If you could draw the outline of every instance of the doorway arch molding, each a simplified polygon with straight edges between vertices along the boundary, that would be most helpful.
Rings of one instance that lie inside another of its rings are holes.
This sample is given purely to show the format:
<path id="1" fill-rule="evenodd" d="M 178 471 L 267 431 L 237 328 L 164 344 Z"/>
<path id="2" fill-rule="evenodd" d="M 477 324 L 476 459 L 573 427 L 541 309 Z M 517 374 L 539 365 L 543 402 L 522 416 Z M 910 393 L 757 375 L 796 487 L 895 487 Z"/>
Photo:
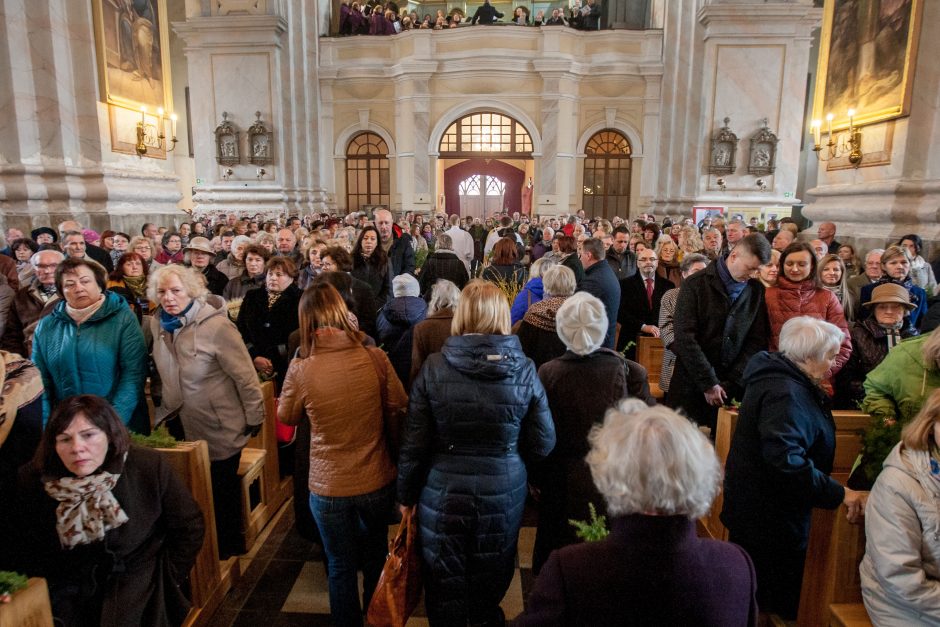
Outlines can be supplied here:
<path id="1" fill-rule="evenodd" d="M 440 143 L 445 132 L 451 125 L 467 115 L 475 113 L 496 113 L 513 118 L 525 128 L 531 138 L 533 150 L 531 154 L 533 158 L 542 156 L 542 140 L 534 121 L 521 109 L 511 104 L 493 100 L 475 100 L 471 103 L 463 103 L 452 108 L 443 114 L 432 130 L 429 137 L 428 152 L 429 156 L 438 157 L 440 153 Z"/>

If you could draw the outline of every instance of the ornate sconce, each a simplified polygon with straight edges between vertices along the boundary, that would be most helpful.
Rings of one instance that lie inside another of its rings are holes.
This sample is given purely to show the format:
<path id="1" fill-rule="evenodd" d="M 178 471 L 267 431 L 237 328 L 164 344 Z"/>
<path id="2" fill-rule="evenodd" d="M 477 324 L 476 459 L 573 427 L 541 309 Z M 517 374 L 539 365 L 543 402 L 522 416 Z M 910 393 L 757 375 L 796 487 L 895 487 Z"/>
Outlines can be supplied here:
<path id="1" fill-rule="evenodd" d="M 146 122 L 147 106 L 141 106 L 141 118 L 136 127 L 136 151 L 139 157 L 148 153 L 148 147 L 164 149 L 168 152 L 174 151 L 177 142 L 176 130 L 177 114 L 166 116 L 163 108 L 158 108 L 156 115 L 159 129 L 149 130 Z M 169 119 L 171 126 L 170 146 L 166 148 L 166 123 Z M 148 142 L 148 138 L 155 138 L 156 138 Z"/>
<path id="2" fill-rule="evenodd" d="M 239 132 L 231 121 L 228 120 L 228 113 L 224 111 L 222 115 L 223 119 L 214 131 L 217 151 L 216 159 L 219 165 L 226 166 L 236 165 L 240 162 L 239 149 Z"/>
<path id="3" fill-rule="evenodd" d="M 848 153 L 848 160 L 854 167 L 858 168 L 862 160 L 861 144 L 862 134 L 854 124 L 855 109 L 849 109 L 847 113 L 849 119 L 848 138 L 845 142 L 837 144 L 832 137 L 832 122 L 835 114 L 830 113 L 826 115 L 827 125 L 826 157 L 824 158 L 822 153 L 823 147 L 821 143 L 821 120 L 813 120 L 812 125 L 812 131 L 814 139 L 814 145 L 813 149 L 819 161 L 826 162 L 834 158 L 840 157 Z"/>
<path id="4" fill-rule="evenodd" d="M 777 144 L 779 139 L 770 129 L 768 125 L 768 118 L 763 118 L 761 128 L 750 140 L 750 148 L 748 168 L 748 173 L 757 176 L 763 176 L 772 174 L 775 168 Z"/>
<path id="5" fill-rule="evenodd" d="M 735 170 L 735 160 L 738 138 L 735 133 L 729 127 L 730 117 L 725 117 L 723 126 L 711 141 L 711 151 L 708 170 L 710 174 L 719 175 L 723 175 L 732 174 Z"/>
<path id="6" fill-rule="evenodd" d="M 272 162 L 273 136 L 262 121 L 260 111 L 255 111 L 256 120 L 248 130 L 249 146 L 250 150 L 249 157 L 249 163 L 260 166 L 268 165 Z"/>

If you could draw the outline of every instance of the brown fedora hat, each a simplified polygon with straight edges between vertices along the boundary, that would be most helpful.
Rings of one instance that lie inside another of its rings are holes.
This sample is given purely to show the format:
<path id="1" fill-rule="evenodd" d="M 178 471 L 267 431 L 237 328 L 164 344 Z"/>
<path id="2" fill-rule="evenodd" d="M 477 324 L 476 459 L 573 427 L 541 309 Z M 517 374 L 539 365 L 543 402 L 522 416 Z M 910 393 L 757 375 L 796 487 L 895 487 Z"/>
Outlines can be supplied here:
<path id="1" fill-rule="evenodd" d="M 883 303 L 891 303 L 900 304 L 910 311 L 914 309 L 915 305 L 910 302 L 910 298 L 908 290 L 904 287 L 895 283 L 888 282 L 877 286 L 873 289 L 871 300 L 865 303 L 864 306 L 869 307 Z"/>

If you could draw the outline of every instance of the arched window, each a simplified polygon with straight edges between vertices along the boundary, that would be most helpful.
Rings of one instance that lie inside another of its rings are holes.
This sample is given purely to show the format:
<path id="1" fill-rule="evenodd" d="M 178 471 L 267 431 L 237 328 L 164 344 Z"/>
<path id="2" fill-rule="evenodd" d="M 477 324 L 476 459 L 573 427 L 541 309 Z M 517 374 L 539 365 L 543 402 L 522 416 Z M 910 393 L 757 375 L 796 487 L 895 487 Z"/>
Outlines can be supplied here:
<path id="1" fill-rule="evenodd" d="M 347 211 L 359 211 L 368 206 L 382 205 L 388 207 L 390 203 L 390 179 L 387 143 L 378 135 L 370 132 L 363 132 L 350 139 L 346 153 Z"/>
<path id="2" fill-rule="evenodd" d="M 448 127 L 441 139 L 439 150 L 441 157 L 478 157 L 481 153 L 489 155 L 511 157 L 530 157 L 533 149 L 531 137 L 525 128 L 514 119 L 497 113 L 475 113 L 464 116 Z"/>
<path id="3" fill-rule="evenodd" d="M 585 152 L 582 208 L 588 216 L 611 218 L 616 216 L 627 217 L 629 208 L 631 175 L 631 147 L 627 138 L 616 130 L 605 129 L 592 136 L 586 144 Z"/>

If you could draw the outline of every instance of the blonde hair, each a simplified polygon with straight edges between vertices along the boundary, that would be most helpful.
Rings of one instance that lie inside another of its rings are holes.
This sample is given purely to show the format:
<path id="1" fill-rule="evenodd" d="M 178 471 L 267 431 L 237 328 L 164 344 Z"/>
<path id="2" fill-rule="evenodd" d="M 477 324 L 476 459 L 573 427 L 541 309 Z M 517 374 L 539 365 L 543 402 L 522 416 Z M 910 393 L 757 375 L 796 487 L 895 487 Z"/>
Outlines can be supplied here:
<path id="1" fill-rule="evenodd" d="M 201 303 L 205 302 L 208 292 L 206 279 L 203 274 L 189 267 L 176 264 L 172 264 L 155 269 L 149 276 L 147 286 L 147 296 L 150 301 L 159 303 L 158 294 L 161 285 L 165 284 L 170 276 L 176 276 L 180 281 L 189 297 Z"/>
<path id="2" fill-rule="evenodd" d="M 682 248 L 682 252 L 696 252 L 704 248 L 702 240 L 698 232 L 693 226 L 685 225 L 680 230 L 680 241 L 684 238 L 688 248 Z"/>
<path id="3" fill-rule="evenodd" d="M 480 279 L 474 279 L 468 283 L 461 293 L 460 301 L 456 309 L 451 328 L 452 335 L 457 336 L 473 333 L 496 335 L 509 335 L 511 324 L 510 313 L 506 298 L 497 286 L 490 282 Z"/>
<path id="4" fill-rule="evenodd" d="M 920 411 L 911 422 L 902 429 L 901 440 L 904 447 L 915 450 L 929 451 L 932 446 L 940 443 L 936 442 L 934 436 L 934 425 L 940 421 L 940 389 L 936 389 L 927 397 Z"/>

